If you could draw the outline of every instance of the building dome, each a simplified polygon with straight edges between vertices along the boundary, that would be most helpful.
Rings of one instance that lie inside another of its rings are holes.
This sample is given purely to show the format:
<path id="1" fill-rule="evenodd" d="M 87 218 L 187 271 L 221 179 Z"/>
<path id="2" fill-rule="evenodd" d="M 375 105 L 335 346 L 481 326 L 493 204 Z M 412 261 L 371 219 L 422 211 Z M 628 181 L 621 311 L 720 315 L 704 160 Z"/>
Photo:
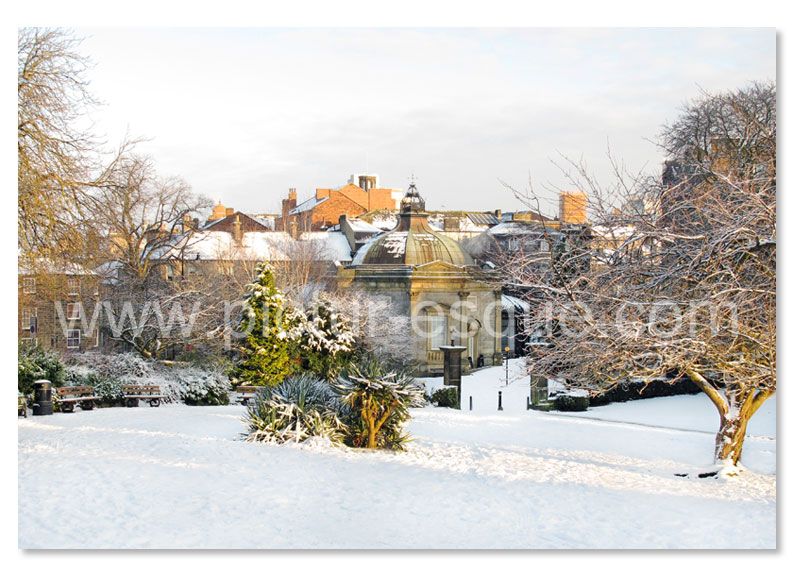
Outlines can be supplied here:
<path id="1" fill-rule="evenodd" d="M 471 256 L 453 239 L 432 229 L 429 225 L 424 201 L 412 183 L 401 202 L 398 225 L 393 230 L 374 239 L 362 248 L 353 261 L 352 266 L 414 266 L 440 261 L 459 266 L 471 266 L 475 265 Z"/>

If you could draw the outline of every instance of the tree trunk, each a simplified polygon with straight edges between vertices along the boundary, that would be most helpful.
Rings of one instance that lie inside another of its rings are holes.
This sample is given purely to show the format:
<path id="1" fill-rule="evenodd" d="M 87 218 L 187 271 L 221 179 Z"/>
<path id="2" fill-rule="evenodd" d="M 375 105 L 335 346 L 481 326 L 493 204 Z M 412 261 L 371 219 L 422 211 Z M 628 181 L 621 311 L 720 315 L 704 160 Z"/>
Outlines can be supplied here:
<path id="1" fill-rule="evenodd" d="M 747 418 L 740 417 L 734 418 L 730 418 L 722 416 L 720 422 L 720 427 L 716 437 L 716 447 L 715 456 L 716 462 L 730 463 L 734 465 L 738 464 L 741 458 L 742 450 L 748 422 Z"/>
<path id="2" fill-rule="evenodd" d="M 368 428 L 368 435 L 367 448 L 372 449 L 377 449 L 377 437 L 376 439 L 377 434 L 372 421 Z"/>
<path id="3" fill-rule="evenodd" d="M 685 372 L 709 398 L 715 404 L 720 416 L 720 426 L 716 438 L 715 462 L 737 466 L 740 462 L 744 440 L 749 420 L 768 397 L 773 395 L 774 390 L 761 390 L 752 388 L 730 389 L 720 391 L 701 374 L 695 370 L 689 369 Z"/>

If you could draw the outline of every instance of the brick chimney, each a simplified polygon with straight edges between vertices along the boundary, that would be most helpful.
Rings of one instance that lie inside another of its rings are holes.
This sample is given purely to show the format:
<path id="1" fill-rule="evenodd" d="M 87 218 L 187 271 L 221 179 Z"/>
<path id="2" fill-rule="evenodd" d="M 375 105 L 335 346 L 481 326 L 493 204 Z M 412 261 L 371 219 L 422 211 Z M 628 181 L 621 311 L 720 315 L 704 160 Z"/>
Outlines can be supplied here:
<path id="1" fill-rule="evenodd" d="M 233 225 L 234 227 L 234 238 L 237 243 L 241 243 L 242 239 L 242 226 L 239 214 L 237 214 Z"/>
<path id="2" fill-rule="evenodd" d="M 587 197 L 585 191 L 561 191 L 559 194 L 559 220 L 564 223 L 583 224 L 587 221 Z"/>
<path id="3" fill-rule="evenodd" d="M 288 231 L 289 222 L 290 218 L 289 213 L 297 204 L 297 197 L 296 188 L 290 188 L 287 198 L 282 200 L 282 210 L 281 215 L 283 226 L 284 231 Z"/>

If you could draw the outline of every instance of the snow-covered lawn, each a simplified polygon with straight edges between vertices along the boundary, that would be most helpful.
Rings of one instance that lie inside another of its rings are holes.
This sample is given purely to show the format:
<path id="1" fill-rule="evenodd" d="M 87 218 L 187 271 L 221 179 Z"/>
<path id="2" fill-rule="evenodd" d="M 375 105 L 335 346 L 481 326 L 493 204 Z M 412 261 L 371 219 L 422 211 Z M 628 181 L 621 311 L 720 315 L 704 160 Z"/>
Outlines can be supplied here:
<path id="1" fill-rule="evenodd" d="M 749 471 L 730 481 L 675 476 L 709 469 L 714 443 L 712 408 L 700 395 L 653 399 L 607 406 L 576 414 L 526 412 L 523 395 L 521 410 L 514 407 L 501 412 L 474 404 L 474 411 L 428 408 L 414 410 L 410 430 L 415 439 L 406 453 L 378 453 L 325 446 L 264 445 L 240 441 L 245 409 L 240 406 L 202 408 L 179 405 L 103 409 L 18 420 L 19 547 L 28 548 L 606 548 L 772 548 L 776 546 L 775 403 L 773 399 L 753 418 L 743 456 Z M 481 388 L 482 404 L 494 390 Z M 510 383 L 509 397 L 521 395 Z"/>

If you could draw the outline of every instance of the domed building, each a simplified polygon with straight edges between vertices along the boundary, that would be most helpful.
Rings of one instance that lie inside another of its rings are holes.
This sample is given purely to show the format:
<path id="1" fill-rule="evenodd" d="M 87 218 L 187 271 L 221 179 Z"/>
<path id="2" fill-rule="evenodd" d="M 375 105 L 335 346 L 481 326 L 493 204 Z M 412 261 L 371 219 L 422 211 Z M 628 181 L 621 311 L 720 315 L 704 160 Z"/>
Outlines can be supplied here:
<path id="1" fill-rule="evenodd" d="M 394 229 L 374 238 L 360 249 L 349 266 L 340 268 L 338 278 L 340 286 L 364 290 L 389 297 L 394 315 L 410 318 L 409 332 L 403 335 L 409 341 L 416 375 L 435 375 L 443 372 L 443 353 L 439 346 L 453 344 L 467 347 L 467 367 L 493 365 L 501 362 L 501 289 L 489 274 L 476 264 L 470 254 L 453 239 L 430 227 L 424 201 L 413 182 L 401 202 L 398 223 Z"/>

